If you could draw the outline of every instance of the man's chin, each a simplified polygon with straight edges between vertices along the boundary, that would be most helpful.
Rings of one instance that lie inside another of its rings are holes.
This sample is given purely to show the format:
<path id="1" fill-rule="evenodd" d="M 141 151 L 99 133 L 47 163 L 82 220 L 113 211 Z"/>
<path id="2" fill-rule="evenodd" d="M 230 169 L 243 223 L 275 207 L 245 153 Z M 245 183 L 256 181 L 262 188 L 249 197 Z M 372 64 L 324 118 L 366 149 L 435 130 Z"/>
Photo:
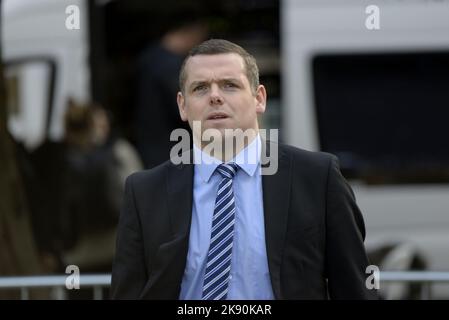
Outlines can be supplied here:
<path id="1" fill-rule="evenodd" d="M 232 127 L 227 124 L 223 124 L 225 123 L 221 124 L 217 124 L 209 126 L 203 128 L 203 133 L 212 132 L 220 132 L 222 136 L 225 136 L 225 134 L 229 134 L 231 132 L 235 131 L 235 128 Z"/>

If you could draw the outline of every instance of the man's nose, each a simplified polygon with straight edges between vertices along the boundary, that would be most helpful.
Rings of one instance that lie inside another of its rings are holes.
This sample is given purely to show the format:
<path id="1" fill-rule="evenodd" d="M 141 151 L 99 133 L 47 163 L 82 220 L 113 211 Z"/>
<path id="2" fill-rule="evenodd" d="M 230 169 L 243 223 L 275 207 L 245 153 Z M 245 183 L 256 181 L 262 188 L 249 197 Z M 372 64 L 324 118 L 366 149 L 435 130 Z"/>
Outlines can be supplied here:
<path id="1" fill-rule="evenodd" d="M 213 105 L 218 105 L 223 103 L 223 99 L 220 93 L 218 85 L 214 84 L 211 86 L 210 95 L 210 104 Z"/>

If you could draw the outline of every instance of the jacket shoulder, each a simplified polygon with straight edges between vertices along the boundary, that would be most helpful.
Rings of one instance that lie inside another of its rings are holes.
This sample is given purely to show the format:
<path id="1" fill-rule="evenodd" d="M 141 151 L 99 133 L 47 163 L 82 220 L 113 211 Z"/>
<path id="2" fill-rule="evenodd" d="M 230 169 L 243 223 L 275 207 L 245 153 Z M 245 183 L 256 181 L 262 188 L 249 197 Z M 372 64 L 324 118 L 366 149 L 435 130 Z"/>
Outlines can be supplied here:
<path id="1" fill-rule="evenodd" d="M 289 145 L 281 143 L 279 143 L 278 146 L 280 154 L 284 153 L 290 157 L 292 161 L 298 163 L 303 166 L 308 167 L 312 166 L 313 167 L 319 167 L 323 166 L 328 167 L 331 161 L 336 161 L 338 164 L 338 158 L 334 155 L 326 152 L 314 151 L 310 151 Z"/>
<path id="2" fill-rule="evenodd" d="M 147 188 L 153 185 L 161 185 L 164 181 L 166 173 L 174 166 L 170 161 L 167 161 L 153 168 L 145 170 L 138 171 L 133 173 L 127 177 L 125 185 L 131 184 L 135 189 Z"/>

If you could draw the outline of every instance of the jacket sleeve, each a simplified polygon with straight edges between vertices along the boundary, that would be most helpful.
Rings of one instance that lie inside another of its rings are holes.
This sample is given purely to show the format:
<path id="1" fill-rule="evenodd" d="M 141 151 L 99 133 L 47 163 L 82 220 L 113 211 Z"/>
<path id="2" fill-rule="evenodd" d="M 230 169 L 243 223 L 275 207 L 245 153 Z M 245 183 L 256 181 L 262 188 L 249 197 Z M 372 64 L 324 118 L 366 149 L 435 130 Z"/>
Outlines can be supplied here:
<path id="1" fill-rule="evenodd" d="M 336 157 L 332 156 L 329 164 L 326 197 L 326 270 L 328 281 L 329 298 L 334 299 L 379 299 L 375 289 L 369 290 L 366 285 L 366 280 L 369 275 L 365 273 L 366 267 L 370 264 L 367 257 L 364 245 L 365 233 L 365 227 L 362 214 L 356 203 L 354 194 L 350 186 L 340 172 L 338 161 Z"/>
<path id="2" fill-rule="evenodd" d="M 133 190 L 133 174 L 127 178 L 125 185 L 125 194 L 117 232 L 116 249 L 112 272 L 111 289 L 111 299 L 139 299 L 147 278 L 147 272 L 145 267 L 145 263 L 141 225 L 135 202 Z"/>

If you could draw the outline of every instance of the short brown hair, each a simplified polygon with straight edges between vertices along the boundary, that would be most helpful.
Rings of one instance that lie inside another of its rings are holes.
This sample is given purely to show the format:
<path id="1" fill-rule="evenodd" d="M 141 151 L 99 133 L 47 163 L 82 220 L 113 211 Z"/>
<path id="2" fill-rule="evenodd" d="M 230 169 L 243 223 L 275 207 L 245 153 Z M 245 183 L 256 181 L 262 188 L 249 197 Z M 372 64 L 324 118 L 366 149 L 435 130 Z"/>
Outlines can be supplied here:
<path id="1" fill-rule="evenodd" d="M 256 59 L 243 48 L 236 44 L 226 40 L 220 39 L 210 39 L 202 43 L 190 50 L 181 67 L 179 75 L 179 86 L 181 91 L 184 92 L 184 88 L 187 77 L 185 67 L 189 58 L 198 55 L 210 55 L 230 53 L 235 53 L 242 57 L 244 62 L 246 75 L 249 81 L 251 89 L 255 94 L 259 85 L 259 71 L 256 63 Z"/>

